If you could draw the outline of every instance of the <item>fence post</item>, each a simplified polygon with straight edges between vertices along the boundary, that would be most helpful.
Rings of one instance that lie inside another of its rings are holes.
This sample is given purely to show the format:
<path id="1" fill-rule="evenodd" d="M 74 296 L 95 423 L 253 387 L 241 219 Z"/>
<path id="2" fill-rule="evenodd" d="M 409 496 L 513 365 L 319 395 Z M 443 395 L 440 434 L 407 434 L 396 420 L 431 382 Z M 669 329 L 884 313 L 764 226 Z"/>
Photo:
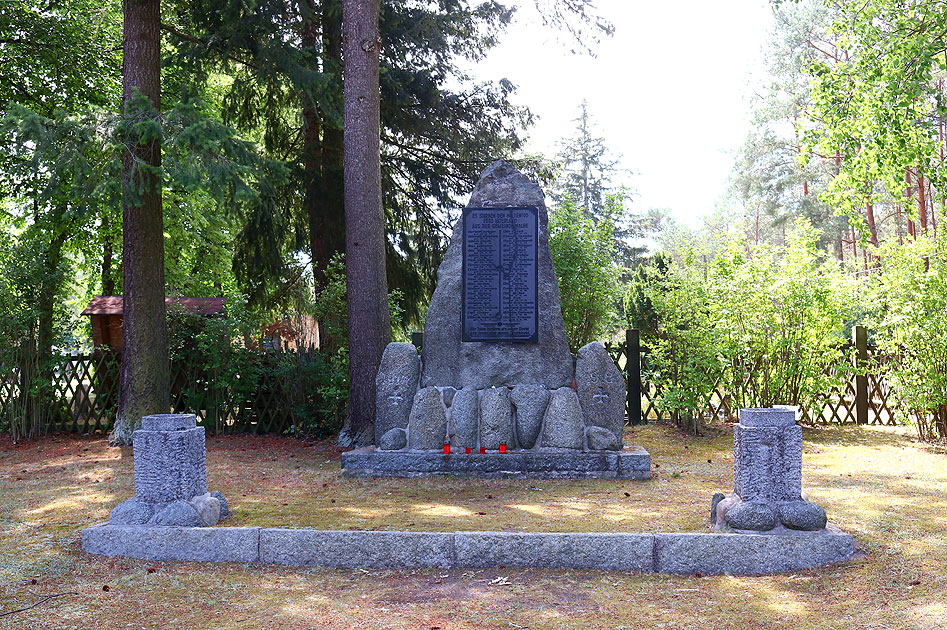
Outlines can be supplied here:
<path id="1" fill-rule="evenodd" d="M 869 408 L 868 379 L 867 374 L 861 373 L 856 373 L 855 381 L 856 405 L 856 423 L 860 425 L 869 424 L 868 412 Z M 856 350 L 856 369 L 863 370 L 868 366 L 867 336 L 867 331 L 864 326 L 856 325 L 853 330 L 854 342 Z"/>
<path id="2" fill-rule="evenodd" d="M 646 419 L 642 418 L 641 401 L 641 387 L 640 334 L 638 329 L 627 329 L 626 334 L 626 347 L 625 351 L 626 357 L 627 395 L 627 406 L 630 425 L 638 425 L 646 423 Z"/>
<path id="3" fill-rule="evenodd" d="M 422 349 L 424 337 L 424 333 L 415 331 L 411 333 L 411 342 L 416 348 L 420 353 Z"/>

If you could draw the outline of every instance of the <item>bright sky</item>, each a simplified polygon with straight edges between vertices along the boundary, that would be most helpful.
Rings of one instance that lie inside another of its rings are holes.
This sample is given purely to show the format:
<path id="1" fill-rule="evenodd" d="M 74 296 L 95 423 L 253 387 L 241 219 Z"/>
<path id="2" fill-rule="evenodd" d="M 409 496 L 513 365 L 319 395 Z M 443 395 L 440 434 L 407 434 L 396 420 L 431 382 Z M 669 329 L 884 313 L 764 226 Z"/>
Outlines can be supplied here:
<path id="1" fill-rule="evenodd" d="M 735 149 L 740 145 L 748 128 L 748 98 L 751 76 L 762 68 L 762 51 L 772 20 L 769 0 L 726 0 L 718 3 L 705 0 L 597 0 L 598 11 L 615 25 L 615 36 L 603 40 L 596 49 L 597 57 L 571 54 L 566 37 L 540 25 L 531 0 L 516 0 L 522 9 L 499 45 L 475 71 L 478 78 L 496 80 L 505 77 L 518 86 L 514 102 L 527 106 L 539 117 L 527 148 L 553 157 L 558 151 L 557 141 L 572 134 L 581 101 L 586 98 L 599 134 L 614 153 L 622 156 L 622 166 L 636 174 L 629 181 L 636 193 L 635 208 L 667 207 L 678 221 L 697 226 L 725 192 Z"/>

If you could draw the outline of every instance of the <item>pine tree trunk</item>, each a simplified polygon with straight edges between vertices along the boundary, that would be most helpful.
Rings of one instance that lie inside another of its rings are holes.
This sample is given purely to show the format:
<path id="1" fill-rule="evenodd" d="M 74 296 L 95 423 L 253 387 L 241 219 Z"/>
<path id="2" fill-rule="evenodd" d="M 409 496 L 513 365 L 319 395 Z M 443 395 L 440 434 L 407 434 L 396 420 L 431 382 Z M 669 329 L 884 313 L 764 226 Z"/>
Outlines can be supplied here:
<path id="1" fill-rule="evenodd" d="M 62 252 L 68 232 L 67 228 L 54 235 L 44 256 L 44 275 L 37 301 L 38 321 L 36 340 L 34 384 L 39 384 L 38 389 L 31 388 L 31 394 L 28 398 L 30 428 L 26 437 L 31 440 L 46 432 L 52 419 L 51 413 L 53 401 L 50 394 L 54 374 L 52 359 L 55 302 Z M 61 207 L 60 218 L 65 214 L 67 208 Z"/>
<path id="2" fill-rule="evenodd" d="M 168 412 L 170 408 L 169 391 L 169 370 L 165 294 L 163 221 L 160 181 L 153 172 L 144 172 L 140 178 L 133 177 L 136 159 L 152 167 L 160 167 L 160 142 L 152 141 L 143 145 L 129 137 L 123 157 L 123 344 L 118 415 L 108 442 L 113 445 L 128 445 L 143 415 Z M 123 0 L 124 29 L 123 46 L 123 104 L 127 103 L 137 90 L 160 111 L 160 25 L 159 0 Z"/>
<path id="3" fill-rule="evenodd" d="M 108 296 L 114 295 L 115 289 L 115 279 L 113 273 L 113 261 L 114 255 L 111 238 L 109 236 L 109 222 L 107 213 L 103 213 L 102 218 L 103 248 L 101 270 L 100 279 L 101 277 L 102 295 Z"/>
<path id="4" fill-rule="evenodd" d="M 375 410 L 375 378 L 383 350 L 390 338 L 390 327 L 385 266 L 385 226 L 381 195 L 380 166 L 379 71 L 379 0 L 343 0 L 344 59 L 344 180 L 346 231 L 346 261 L 350 370 L 349 405 L 346 425 L 338 438 L 341 445 L 366 446 L 373 441 L 373 426 Z"/>
<path id="5" fill-rule="evenodd" d="M 301 111 L 303 147 L 302 155 L 305 181 L 305 190 L 304 205 L 307 213 L 313 276 L 317 295 L 325 286 L 325 268 L 328 261 L 325 245 L 325 237 L 321 219 L 326 209 L 321 207 L 322 195 L 322 162 L 321 121 L 317 104 L 312 96 L 303 94 Z M 315 50 L 319 25 L 312 1 L 306 3 L 309 13 L 305 15 L 301 35 L 301 42 L 304 50 Z"/>

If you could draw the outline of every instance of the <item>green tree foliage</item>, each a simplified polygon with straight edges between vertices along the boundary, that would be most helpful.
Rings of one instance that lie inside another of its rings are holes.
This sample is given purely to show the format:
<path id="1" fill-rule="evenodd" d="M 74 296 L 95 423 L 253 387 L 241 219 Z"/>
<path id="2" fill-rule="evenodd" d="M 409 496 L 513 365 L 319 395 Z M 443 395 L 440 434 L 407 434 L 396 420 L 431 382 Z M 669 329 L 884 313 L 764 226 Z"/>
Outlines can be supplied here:
<path id="1" fill-rule="evenodd" d="M 65 342 L 68 305 L 59 297 L 77 289 L 75 279 L 84 257 L 93 255 L 97 239 L 93 229 L 94 220 L 105 211 L 105 204 L 118 197 L 114 176 L 118 167 L 100 133 L 104 120 L 96 116 L 70 117 L 60 110 L 50 119 L 15 104 L 9 104 L 6 115 L 0 121 L 0 152 L 5 168 L 0 171 L 0 188 L 9 192 L 0 213 L 0 233 L 5 251 L 3 272 L 10 276 L 4 287 L 3 310 L 5 349 L 19 348 L 19 359 L 32 365 L 21 364 L 21 371 L 30 375 L 21 387 L 36 391 L 26 410 L 33 428 L 22 433 L 32 438 L 35 429 L 45 423 L 40 419 L 52 410 L 46 391 L 51 377 L 51 356 L 54 346 Z"/>
<path id="2" fill-rule="evenodd" d="M 841 362 L 846 325 L 858 312 L 858 284 L 818 248 L 819 232 L 803 219 L 791 226 L 784 246 L 763 245 L 748 252 L 742 239 L 731 240 L 721 253 L 709 259 L 695 250 L 686 251 L 680 262 L 668 264 L 662 255 L 650 270 L 638 272 L 640 277 L 626 297 L 631 323 L 641 327 L 645 344 L 653 350 L 648 356 L 648 368 L 658 385 L 659 405 L 679 418 L 696 417 L 706 406 L 716 384 L 731 397 L 733 407 L 766 407 L 777 404 L 799 405 L 810 409 L 816 397 L 848 374 L 827 375 L 828 368 Z"/>
<path id="3" fill-rule="evenodd" d="M 887 376 L 897 395 L 897 403 L 904 419 L 914 419 L 921 437 L 926 440 L 947 439 L 947 252 L 947 239 L 942 233 L 935 237 L 921 237 L 902 246 L 889 242 L 880 251 L 881 275 L 873 293 L 876 307 L 875 335 L 884 354 L 891 358 L 883 364 Z"/>
<path id="4" fill-rule="evenodd" d="M 871 0 L 857 3 L 842 3 L 835 27 L 844 56 L 838 62 L 814 61 L 808 67 L 813 80 L 813 126 L 808 135 L 807 155 L 839 155 L 839 167 L 823 198 L 848 216 L 865 235 L 874 227 L 860 210 L 868 204 L 888 203 L 901 205 L 907 192 L 910 197 L 912 182 L 919 185 L 919 212 L 927 212 L 926 191 L 942 200 L 945 183 L 943 122 L 945 115 L 943 80 L 947 65 L 942 34 L 947 28 L 947 16 L 940 2 L 905 3 L 895 0 Z M 915 221 L 919 218 L 913 204 L 906 204 Z"/>
<path id="5" fill-rule="evenodd" d="M 774 25 L 765 55 L 766 73 L 751 101 L 753 125 L 737 155 L 731 179 L 731 192 L 742 207 L 742 226 L 750 243 L 756 245 L 764 242 L 784 243 L 787 229 L 796 218 L 805 218 L 822 231 L 823 246 L 834 246 L 840 256 L 842 239 L 849 238 L 848 220 L 836 216 L 833 208 L 819 198 L 835 170 L 835 159 L 812 159 L 805 163 L 800 161 L 802 146 L 801 130 L 806 125 L 812 105 L 809 80 L 805 70 L 813 63 L 835 63 L 841 54 L 831 28 L 836 11 L 822 0 L 805 0 L 800 2 L 784 3 L 774 10 Z"/>
<path id="6" fill-rule="evenodd" d="M 621 294 L 619 280 L 621 271 L 614 261 L 614 246 L 612 222 L 608 220 L 610 207 L 620 206 L 620 198 L 609 198 L 604 213 L 605 220 L 596 223 L 584 213 L 580 206 L 567 197 L 549 218 L 549 243 L 554 265 L 559 282 L 563 315 L 567 337 L 573 352 L 589 342 L 606 338 L 615 328 L 617 321 L 617 309 Z"/>
<path id="7" fill-rule="evenodd" d="M 274 0 L 253 4 L 181 0 L 174 4 L 173 24 L 166 25 L 175 51 L 172 62 L 201 78 L 223 73 L 234 78 L 223 91 L 222 120 L 260 140 L 266 154 L 286 161 L 291 172 L 270 222 L 257 217 L 255 229 L 243 231 L 241 249 L 249 255 L 239 276 L 255 301 L 266 301 L 290 270 L 270 264 L 278 258 L 290 266 L 296 251 L 308 252 L 318 286 L 322 284 L 325 266 L 334 254 L 344 251 L 341 176 L 341 21 L 339 0 L 319 2 L 289 2 Z M 388 233 L 387 267 L 389 284 L 403 290 L 406 313 L 416 320 L 420 301 L 431 291 L 449 221 L 443 210 L 456 210 L 484 166 L 497 157 L 508 157 L 520 146 L 519 132 L 529 120 L 527 112 L 510 104 L 511 83 L 475 85 L 459 70 L 460 61 L 476 61 L 494 44 L 510 18 L 511 10 L 499 2 L 403 1 L 383 3 L 381 14 L 381 107 L 382 181 Z"/>
<path id="8" fill-rule="evenodd" d="M 115 1 L 77 0 L 54 3 L 31 0 L 0 2 L 0 112 L 6 112 L 10 103 L 17 103 L 47 117 L 61 109 L 73 114 L 90 105 L 113 108 L 118 106 L 121 90 L 121 47 L 122 35 L 121 4 Z"/>
<path id="9" fill-rule="evenodd" d="M 737 386 L 731 389 L 739 407 L 767 407 L 778 404 L 812 407 L 817 395 L 828 390 L 843 374 L 833 377 L 827 374 L 829 367 L 840 363 L 846 322 L 857 312 L 857 283 L 841 271 L 837 260 L 828 260 L 818 246 L 820 235 L 805 219 L 796 221 L 788 233 L 785 247 L 763 246 L 747 255 L 741 243 L 732 243 L 721 256 L 715 258 L 709 271 L 715 294 L 713 305 L 720 344 L 729 357 L 732 369 L 729 381 Z"/>
<path id="10" fill-rule="evenodd" d="M 645 278 L 650 282 L 641 288 L 643 294 L 633 299 L 642 306 L 635 316 L 643 319 L 647 326 L 642 332 L 642 340 L 651 351 L 646 355 L 645 373 L 649 374 L 649 379 L 660 384 L 657 396 L 659 406 L 671 413 L 673 418 L 697 431 L 700 415 L 715 386 L 724 374 L 727 358 L 719 341 L 721 336 L 712 307 L 713 291 L 706 280 L 706 268 L 695 253 L 690 250 L 679 263 L 664 267 L 665 258 L 661 257 Z"/>
<path id="11" fill-rule="evenodd" d="M 594 125 L 590 115 L 587 101 L 582 101 L 578 117 L 573 120 L 575 132 L 572 137 L 564 139 L 558 157 L 562 167 L 554 191 L 554 198 L 557 203 L 562 203 L 569 199 L 581 208 L 586 215 L 600 221 L 605 214 L 608 197 L 616 192 L 614 180 L 619 173 L 618 158 L 612 155 L 605 143 L 605 139 L 594 135 Z"/>
<path id="12" fill-rule="evenodd" d="M 656 334 L 659 324 L 659 316 L 651 299 L 651 288 L 655 286 L 662 286 L 667 283 L 669 271 L 674 263 L 670 255 L 664 252 L 658 252 L 647 261 L 635 267 L 630 274 L 629 280 L 626 286 L 623 307 L 628 327 L 638 329 L 645 338 Z"/>
<path id="13" fill-rule="evenodd" d="M 613 255 L 621 266 L 630 268 L 639 261 L 646 249 L 635 240 L 656 231 L 661 221 L 659 216 L 652 212 L 642 216 L 633 214 L 625 204 L 631 199 L 631 190 L 618 180 L 627 174 L 619 165 L 619 158 L 611 153 L 606 144 L 606 139 L 595 134 L 595 126 L 590 114 L 587 101 L 583 101 L 576 119 L 574 133 L 571 137 L 563 139 L 557 159 L 559 163 L 559 172 L 552 185 L 552 197 L 556 204 L 573 203 L 597 224 L 603 221 L 610 221 L 614 248 Z"/>

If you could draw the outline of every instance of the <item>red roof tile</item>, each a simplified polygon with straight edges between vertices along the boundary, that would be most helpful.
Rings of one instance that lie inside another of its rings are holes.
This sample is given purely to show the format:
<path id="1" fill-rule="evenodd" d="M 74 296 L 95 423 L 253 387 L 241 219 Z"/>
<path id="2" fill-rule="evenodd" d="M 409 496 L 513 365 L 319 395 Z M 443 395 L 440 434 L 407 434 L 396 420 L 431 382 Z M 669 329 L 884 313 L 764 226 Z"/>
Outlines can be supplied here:
<path id="1" fill-rule="evenodd" d="M 222 297 L 166 297 L 165 302 L 167 306 L 178 304 L 187 310 L 205 315 L 213 315 L 218 313 L 223 309 L 226 299 Z M 123 298 L 119 296 L 99 296 L 92 299 L 81 315 L 123 315 Z"/>

